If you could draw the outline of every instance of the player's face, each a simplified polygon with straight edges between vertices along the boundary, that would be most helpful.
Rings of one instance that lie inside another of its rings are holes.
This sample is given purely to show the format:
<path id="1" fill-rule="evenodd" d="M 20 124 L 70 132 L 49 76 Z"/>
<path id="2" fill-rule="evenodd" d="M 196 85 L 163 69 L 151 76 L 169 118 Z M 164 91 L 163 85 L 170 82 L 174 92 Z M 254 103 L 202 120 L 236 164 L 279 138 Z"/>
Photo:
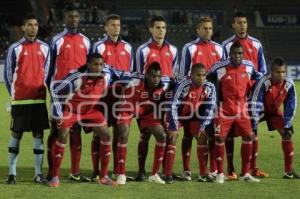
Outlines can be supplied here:
<path id="1" fill-rule="evenodd" d="M 148 86 L 153 88 L 158 86 L 161 80 L 162 74 L 161 76 L 161 72 L 160 70 L 156 71 L 155 70 L 151 70 L 147 72 L 145 78 L 146 78 L 149 85 Z"/>
<path id="2" fill-rule="evenodd" d="M 38 30 L 38 23 L 36 19 L 28 19 L 30 20 L 26 20 L 25 24 L 22 27 L 22 28 L 24 32 L 26 37 L 29 38 L 35 38 L 37 36 Z"/>
<path id="3" fill-rule="evenodd" d="M 246 17 L 235 17 L 234 20 L 234 24 L 233 22 L 232 26 L 236 34 L 240 35 L 244 35 L 247 34 L 247 30 L 248 26 Z"/>
<path id="4" fill-rule="evenodd" d="M 79 11 L 75 11 L 76 10 L 72 11 L 68 11 L 65 16 L 65 21 L 67 28 L 73 29 L 77 29 L 80 21 L 80 16 L 78 12 Z"/>
<path id="5" fill-rule="evenodd" d="M 153 38 L 158 40 L 163 39 L 165 38 L 166 32 L 166 23 L 163 21 L 158 21 L 154 22 L 154 23 L 153 27 L 150 27 L 150 33 L 151 33 Z"/>
<path id="6" fill-rule="evenodd" d="M 277 82 L 282 83 L 286 77 L 286 66 L 284 65 L 280 66 L 278 66 L 273 69 L 272 69 L 271 73 L 271 77 L 273 81 Z"/>
<path id="7" fill-rule="evenodd" d="M 237 48 L 235 48 L 231 49 L 230 54 L 230 58 L 231 62 L 235 65 L 240 65 L 242 63 L 243 57 L 243 48 L 241 47 Z"/>
<path id="8" fill-rule="evenodd" d="M 90 72 L 93 73 L 101 73 L 103 69 L 104 65 L 104 60 L 101 58 L 92 58 L 91 62 L 88 64 Z"/>
<path id="9" fill-rule="evenodd" d="M 105 30 L 109 36 L 114 37 L 118 37 L 120 33 L 121 29 L 121 25 L 120 20 L 109 20 L 107 24 L 106 26 L 105 24 Z"/>
<path id="10" fill-rule="evenodd" d="M 206 74 L 207 74 L 205 69 L 203 68 L 199 69 L 194 69 L 191 74 L 191 78 L 194 83 L 198 86 L 200 86 L 205 82 L 206 78 Z"/>
<path id="11" fill-rule="evenodd" d="M 212 36 L 213 32 L 213 26 L 211 22 L 203 22 L 205 23 L 201 23 L 201 25 L 197 28 L 196 32 L 197 30 L 198 37 L 199 35 L 202 39 L 206 40 L 210 40 Z"/>

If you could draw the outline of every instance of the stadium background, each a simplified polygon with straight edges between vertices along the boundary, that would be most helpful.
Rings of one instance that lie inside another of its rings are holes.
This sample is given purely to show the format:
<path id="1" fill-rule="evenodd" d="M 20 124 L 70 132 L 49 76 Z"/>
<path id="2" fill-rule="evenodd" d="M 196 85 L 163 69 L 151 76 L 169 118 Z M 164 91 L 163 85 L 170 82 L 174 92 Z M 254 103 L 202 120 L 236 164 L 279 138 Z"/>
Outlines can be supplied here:
<path id="1" fill-rule="evenodd" d="M 104 34 L 103 18 L 106 14 L 113 13 L 121 15 L 122 19 L 122 37 L 131 43 L 135 48 L 149 38 L 147 23 L 150 17 L 155 14 L 164 16 L 168 21 L 167 38 L 180 49 L 187 42 L 192 40 L 195 36 L 195 23 L 199 17 L 210 15 L 214 20 L 214 41 L 221 42 L 232 34 L 231 25 L 231 18 L 235 11 L 244 11 L 248 18 L 249 33 L 262 41 L 267 64 L 274 57 L 279 55 L 285 57 L 288 63 L 288 75 L 296 80 L 300 80 L 300 55 L 299 51 L 300 41 L 300 0 L 294 0 L 285 1 L 279 0 L 204 0 L 200 1 L 190 0 L 125 0 L 22 0 L 8 0 L 0 2 L 0 81 L 3 81 L 3 67 L 5 55 L 8 46 L 22 36 L 20 25 L 23 16 L 30 11 L 38 16 L 40 23 L 39 38 L 47 41 L 64 27 L 62 15 L 65 4 L 73 4 L 80 11 L 82 19 L 80 30 L 94 42 L 100 39 Z M 268 198 L 297 198 L 300 182 L 284 182 L 280 179 L 282 174 L 282 156 L 279 136 L 272 134 L 262 134 L 261 138 L 262 142 L 259 165 L 270 173 L 274 178 L 264 180 L 260 185 L 241 185 L 241 183 L 228 183 L 222 187 L 214 185 L 204 185 L 200 187 L 198 182 L 186 183 L 177 183 L 166 188 L 146 183 L 138 184 L 132 182 L 116 191 L 116 195 L 110 195 L 114 198 L 143 197 L 147 198 L 152 196 L 157 198 L 176 197 L 211 197 L 215 198 L 224 197 L 242 197 L 246 198 L 252 196 Z M 67 183 L 58 191 L 47 191 L 47 188 L 41 187 L 40 189 L 49 195 L 38 195 L 35 186 L 30 189 L 33 166 L 31 136 L 24 136 L 21 145 L 21 154 L 18 166 L 18 172 L 21 180 L 17 186 L 18 190 L 3 185 L 7 170 L 7 150 L 9 122 L 9 115 L 5 110 L 9 100 L 4 84 L 0 82 L 0 119 L 0 198 L 34 198 L 47 197 L 57 193 L 60 198 L 72 198 L 83 197 L 91 191 L 99 195 L 107 196 L 112 190 L 108 188 L 104 188 L 100 191 L 97 186 L 91 187 L 85 184 L 71 185 Z M 132 142 L 129 149 L 128 168 L 132 172 L 136 171 L 136 150 L 138 134 L 134 124 L 132 131 L 136 131 L 131 137 Z M 90 136 L 84 140 L 86 148 L 80 165 L 87 174 L 91 165 L 89 153 Z M 300 135 L 295 135 L 295 154 L 296 168 L 300 169 L 299 146 Z M 69 165 L 69 155 L 65 155 L 63 171 L 67 176 Z M 179 145 L 176 164 L 174 171 L 181 172 Z M 194 174 L 197 175 L 197 166 L 196 157 L 192 158 Z M 148 172 L 150 169 L 151 151 L 149 151 L 147 163 Z M 298 118 L 296 114 L 295 121 L 296 132 L 300 130 L 300 126 L 297 122 Z M 240 161 L 239 150 L 236 150 L 236 161 Z M 299 85 L 297 81 L 296 85 L 299 94 Z M 265 125 L 260 130 L 266 131 Z M 192 154 L 196 155 L 195 146 Z M 136 189 L 142 190 L 136 193 Z"/>

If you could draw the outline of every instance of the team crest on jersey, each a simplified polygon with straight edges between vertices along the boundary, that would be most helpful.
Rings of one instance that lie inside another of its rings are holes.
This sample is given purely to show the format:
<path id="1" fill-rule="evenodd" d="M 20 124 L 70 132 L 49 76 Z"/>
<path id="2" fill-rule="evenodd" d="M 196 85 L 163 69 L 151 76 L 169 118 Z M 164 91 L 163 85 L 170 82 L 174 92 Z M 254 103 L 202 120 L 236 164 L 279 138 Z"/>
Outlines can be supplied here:
<path id="1" fill-rule="evenodd" d="M 165 53 L 166 56 L 170 56 L 170 53 L 168 52 Z"/>
<path id="2" fill-rule="evenodd" d="M 38 55 L 42 55 L 42 52 L 40 51 L 37 52 Z"/>
<path id="3" fill-rule="evenodd" d="M 28 55 L 28 52 L 26 51 L 25 50 L 24 55 Z"/>
<path id="4" fill-rule="evenodd" d="M 248 48 L 248 50 L 251 54 L 252 50 L 253 52 L 252 48 Z"/>
<path id="5" fill-rule="evenodd" d="M 157 54 L 153 53 L 152 52 L 151 57 L 155 57 L 156 55 Z"/>
<path id="6" fill-rule="evenodd" d="M 112 55 L 112 54 L 109 50 L 107 54 L 108 56 Z"/>
<path id="7" fill-rule="evenodd" d="M 192 91 L 191 93 L 190 91 L 189 98 L 194 99 L 196 98 L 196 92 Z"/>
<path id="8" fill-rule="evenodd" d="M 121 51 L 120 54 L 120 55 L 125 56 L 126 52 L 125 54 L 125 51 Z"/>
<path id="9" fill-rule="evenodd" d="M 82 44 L 80 44 L 80 48 L 84 48 L 84 45 Z"/>
<path id="10" fill-rule="evenodd" d="M 211 53 L 212 56 L 216 56 L 217 54 L 214 52 Z"/>
<path id="11" fill-rule="evenodd" d="M 225 79 L 226 80 L 232 80 L 232 78 L 229 74 Z"/>
<path id="12" fill-rule="evenodd" d="M 71 45 L 70 44 L 66 44 L 65 48 L 71 48 Z"/>
<path id="13" fill-rule="evenodd" d="M 200 56 L 202 55 L 202 52 L 200 50 L 197 55 Z"/>

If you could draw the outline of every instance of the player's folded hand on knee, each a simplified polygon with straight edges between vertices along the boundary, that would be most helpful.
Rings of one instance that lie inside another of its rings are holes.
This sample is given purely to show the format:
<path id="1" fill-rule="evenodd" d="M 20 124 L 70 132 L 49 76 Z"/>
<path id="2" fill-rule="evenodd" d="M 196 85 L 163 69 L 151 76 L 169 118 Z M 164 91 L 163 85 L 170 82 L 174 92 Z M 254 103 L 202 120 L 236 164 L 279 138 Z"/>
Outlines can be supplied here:
<path id="1" fill-rule="evenodd" d="M 179 131 L 167 131 L 167 135 L 170 137 L 174 137 L 177 136 L 178 132 Z"/>
<path id="2" fill-rule="evenodd" d="M 288 128 L 284 128 L 284 134 L 283 135 L 285 139 L 290 139 L 293 133 L 294 133 L 293 126 L 292 126 Z"/>

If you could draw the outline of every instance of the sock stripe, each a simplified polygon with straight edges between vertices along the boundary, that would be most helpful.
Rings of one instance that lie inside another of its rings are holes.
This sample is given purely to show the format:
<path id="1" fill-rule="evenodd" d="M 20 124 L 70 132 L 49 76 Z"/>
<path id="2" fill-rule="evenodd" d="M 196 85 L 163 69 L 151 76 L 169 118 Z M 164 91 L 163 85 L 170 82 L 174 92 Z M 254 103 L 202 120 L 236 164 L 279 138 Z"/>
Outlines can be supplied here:
<path id="1" fill-rule="evenodd" d="M 44 154 L 44 150 L 38 149 L 33 149 L 33 153 L 36 154 Z"/>
<path id="2" fill-rule="evenodd" d="M 8 151 L 9 153 L 18 154 L 19 152 L 19 148 L 17 147 L 8 147 Z"/>

